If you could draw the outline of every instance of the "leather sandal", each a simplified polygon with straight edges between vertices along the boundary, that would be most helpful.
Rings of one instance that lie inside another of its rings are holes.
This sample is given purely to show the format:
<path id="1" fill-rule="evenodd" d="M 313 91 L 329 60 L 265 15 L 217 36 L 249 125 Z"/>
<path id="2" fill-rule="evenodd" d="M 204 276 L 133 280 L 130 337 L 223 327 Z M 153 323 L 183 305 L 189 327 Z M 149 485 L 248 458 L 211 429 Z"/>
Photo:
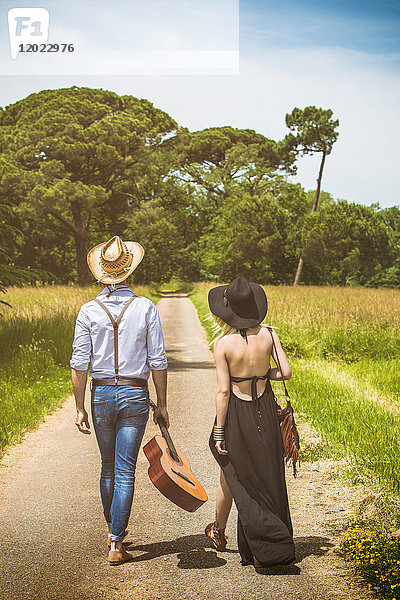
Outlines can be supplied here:
<path id="1" fill-rule="evenodd" d="M 129 553 L 123 548 L 122 550 L 116 550 L 114 551 L 110 550 L 108 554 L 108 560 L 110 565 L 113 566 L 119 565 L 129 561 L 133 559 L 133 556 Z"/>
<path id="2" fill-rule="evenodd" d="M 225 536 L 225 529 L 218 529 L 216 526 L 216 521 L 207 525 L 205 529 L 205 535 L 210 538 L 213 544 L 216 549 L 221 551 L 225 550 L 227 544 L 227 540 Z"/>

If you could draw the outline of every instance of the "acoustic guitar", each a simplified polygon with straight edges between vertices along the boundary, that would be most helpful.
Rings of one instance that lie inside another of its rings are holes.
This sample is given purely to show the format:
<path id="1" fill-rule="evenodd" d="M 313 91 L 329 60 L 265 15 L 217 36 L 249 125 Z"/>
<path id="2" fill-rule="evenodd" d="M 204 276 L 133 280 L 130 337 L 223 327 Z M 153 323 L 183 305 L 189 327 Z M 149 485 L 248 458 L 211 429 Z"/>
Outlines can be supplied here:
<path id="1" fill-rule="evenodd" d="M 173 444 L 170 434 L 164 423 L 159 420 L 158 422 L 162 435 L 153 437 L 143 448 L 144 452 L 150 463 L 148 471 L 150 479 L 158 490 L 171 501 L 185 510 L 189 512 L 195 512 L 207 499 L 207 495 L 202 486 L 192 473 L 189 462 L 185 455 Z M 155 408 L 154 402 L 150 402 L 153 409 Z"/>

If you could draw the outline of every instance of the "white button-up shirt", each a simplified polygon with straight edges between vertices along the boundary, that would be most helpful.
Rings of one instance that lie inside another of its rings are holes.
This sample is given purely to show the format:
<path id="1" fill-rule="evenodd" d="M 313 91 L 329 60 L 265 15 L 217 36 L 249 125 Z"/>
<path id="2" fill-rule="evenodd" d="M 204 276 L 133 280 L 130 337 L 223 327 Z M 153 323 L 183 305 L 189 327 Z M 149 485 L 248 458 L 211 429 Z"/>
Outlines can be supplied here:
<path id="1" fill-rule="evenodd" d="M 137 296 L 126 285 L 118 288 L 108 297 L 109 289 L 105 287 L 97 297 L 106 306 L 116 320 L 130 296 L 135 298 L 125 312 L 119 324 L 118 330 L 119 378 L 125 378 L 135 377 L 148 379 L 151 370 L 161 370 L 167 368 L 167 362 L 163 334 L 158 310 L 152 301 L 144 297 Z M 114 361 L 114 331 L 110 318 L 101 306 L 93 300 L 82 306 L 78 314 L 76 322 L 72 358 L 70 362 L 71 367 L 83 371 L 87 370 L 90 362 L 90 374 L 94 379 L 113 378 L 115 374 Z"/>

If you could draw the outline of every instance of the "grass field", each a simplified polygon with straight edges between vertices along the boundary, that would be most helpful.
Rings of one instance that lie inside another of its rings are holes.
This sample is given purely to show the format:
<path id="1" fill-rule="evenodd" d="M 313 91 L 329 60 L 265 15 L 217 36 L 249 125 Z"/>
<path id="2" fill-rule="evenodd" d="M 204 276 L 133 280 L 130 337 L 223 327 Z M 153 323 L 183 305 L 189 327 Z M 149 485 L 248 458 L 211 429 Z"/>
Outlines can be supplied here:
<path id="1" fill-rule="evenodd" d="M 61 401 L 71 392 L 69 362 L 71 354 L 75 318 L 81 305 L 96 296 L 101 289 L 100 285 L 87 288 L 73 286 L 46 286 L 26 288 L 9 288 L 4 298 L 12 307 L 0 305 L 0 392 L 2 400 L 0 407 L 0 456 L 6 446 L 14 441 L 18 441 L 26 430 L 37 425 L 49 411 L 60 405 Z M 135 286 L 134 290 L 139 295 L 144 295 L 156 302 L 159 296 L 151 287 Z"/>

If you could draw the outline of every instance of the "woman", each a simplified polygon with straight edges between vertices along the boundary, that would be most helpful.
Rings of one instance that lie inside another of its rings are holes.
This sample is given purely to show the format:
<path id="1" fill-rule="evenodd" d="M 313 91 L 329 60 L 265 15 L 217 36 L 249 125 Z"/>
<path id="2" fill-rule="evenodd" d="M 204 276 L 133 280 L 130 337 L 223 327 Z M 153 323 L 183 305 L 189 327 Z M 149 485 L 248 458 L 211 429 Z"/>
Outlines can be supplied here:
<path id="1" fill-rule="evenodd" d="M 214 344 L 214 352 L 217 374 L 216 419 L 209 446 L 221 469 L 220 482 L 216 503 L 216 521 L 207 526 L 206 533 L 217 549 L 222 550 L 226 547 L 225 529 L 233 498 L 238 510 L 238 546 L 243 565 L 267 566 L 292 563 L 295 559 L 292 524 L 289 510 L 284 468 L 283 445 L 278 418 L 276 404 L 269 380 L 290 379 L 291 370 L 277 335 L 273 330 L 261 325 L 267 313 L 267 299 L 264 291 L 258 284 L 250 283 L 244 278 L 237 278 L 229 284 L 211 289 L 208 297 L 210 309 L 223 331 Z M 270 355 L 279 360 L 282 372 L 277 368 L 270 368 Z"/>

